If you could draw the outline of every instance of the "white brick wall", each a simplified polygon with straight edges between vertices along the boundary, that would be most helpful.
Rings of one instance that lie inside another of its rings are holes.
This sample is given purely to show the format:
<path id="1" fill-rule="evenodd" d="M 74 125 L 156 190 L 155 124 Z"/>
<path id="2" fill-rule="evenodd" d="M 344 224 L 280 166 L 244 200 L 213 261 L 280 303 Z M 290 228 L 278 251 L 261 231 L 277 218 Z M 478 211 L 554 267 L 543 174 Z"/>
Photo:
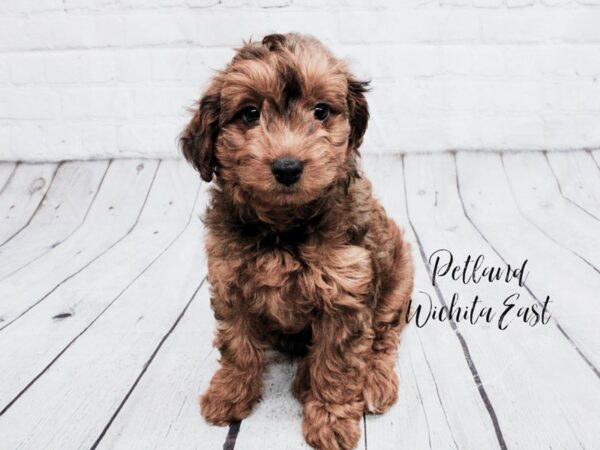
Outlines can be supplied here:
<path id="1" fill-rule="evenodd" d="M 349 58 L 357 75 L 373 79 L 373 90 L 369 95 L 373 117 L 364 148 L 368 152 L 437 151 L 452 149 L 562 149 L 600 146 L 600 0 L 337 0 L 329 1 L 303 0 L 1 0 L 0 5 L 0 159 L 49 160 L 114 156 L 176 156 L 176 137 L 188 119 L 187 107 L 196 99 L 214 69 L 222 67 L 243 39 L 271 32 L 299 31 L 315 34 L 341 55 Z"/>

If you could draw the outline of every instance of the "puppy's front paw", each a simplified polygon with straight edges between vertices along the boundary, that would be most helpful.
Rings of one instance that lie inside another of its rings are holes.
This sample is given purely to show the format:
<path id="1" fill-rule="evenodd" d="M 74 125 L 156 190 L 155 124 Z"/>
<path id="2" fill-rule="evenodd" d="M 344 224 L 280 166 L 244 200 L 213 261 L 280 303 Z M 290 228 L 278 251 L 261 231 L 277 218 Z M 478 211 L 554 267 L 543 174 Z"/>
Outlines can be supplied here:
<path id="1" fill-rule="evenodd" d="M 367 371 L 363 393 L 365 404 L 365 412 L 380 414 L 387 410 L 396 402 L 398 395 L 398 387 L 399 381 L 393 365 L 381 360 L 376 360 L 371 365 Z"/>
<path id="2" fill-rule="evenodd" d="M 320 450 L 349 450 L 355 448 L 360 438 L 360 421 L 362 417 L 363 406 L 361 402 L 354 402 L 347 404 L 341 404 L 325 403 L 314 399 L 310 399 L 305 402 L 304 413 L 303 430 L 306 441 L 314 448 Z"/>
<path id="3" fill-rule="evenodd" d="M 228 377 L 223 377 L 220 369 L 214 376 L 208 389 L 200 398 L 201 415 L 210 423 L 216 425 L 223 425 L 246 418 L 250 413 L 255 403 L 260 399 L 261 393 L 260 386 L 245 385 L 239 382 L 232 385 L 222 382 Z"/>

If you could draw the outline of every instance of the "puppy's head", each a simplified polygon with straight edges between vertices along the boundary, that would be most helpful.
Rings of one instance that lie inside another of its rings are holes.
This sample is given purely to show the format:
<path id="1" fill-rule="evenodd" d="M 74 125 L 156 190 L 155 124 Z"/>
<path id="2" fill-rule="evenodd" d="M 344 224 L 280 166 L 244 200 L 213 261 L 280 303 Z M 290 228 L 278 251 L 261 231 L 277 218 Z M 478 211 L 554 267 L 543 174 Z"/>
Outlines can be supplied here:
<path id="1" fill-rule="evenodd" d="M 218 185 L 229 194 L 234 201 L 275 207 L 298 206 L 317 198 L 330 186 L 347 175 L 348 160 L 353 157 L 362 141 L 369 115 L 364 93 L 368 83 L 356 80 L 348 71 L 344 63 L 337 59 L 316 39 L 298 34 L 268 35 L 260 42 L 249 42 L 239 49 L 229 65 L 215 76 L 199 102 L 192 119 L 180 138 L 184 155 L 197 169 L 205 181 L 210 181 L 215 174 Z"/>

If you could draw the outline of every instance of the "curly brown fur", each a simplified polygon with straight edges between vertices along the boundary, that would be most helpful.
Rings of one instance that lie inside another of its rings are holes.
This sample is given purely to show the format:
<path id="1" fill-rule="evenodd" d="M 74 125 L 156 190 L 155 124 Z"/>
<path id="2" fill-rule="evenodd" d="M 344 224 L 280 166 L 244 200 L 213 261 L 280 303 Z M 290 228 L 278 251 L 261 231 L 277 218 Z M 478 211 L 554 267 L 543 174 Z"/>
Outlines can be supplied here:
<path id="1" fill-rule="evenodd" d="M 262 42 L 249 42 L 239 49 L 232 62 L 213 78 L 181 140 L 184 155 L 198 170 L 205 181 L 215 180 L 205 220 L 208 231 L 206 242 L 213 309 L 218 323 L 214 344 L 221 352 L 220 367 L 200 401 L 202 413 L 210 423 L 223 424 L 245 418 L 261 396 L 265 351 L 271 347 L 304 355 L 293 383 L 294 394 L 304 405 L 304 436 L 312 446 L 322 449 L 353 449 L 360 436 L 359 421 L 365 411 L 382 413 L 397 399 L 398 379 L 394 368 L 402 314 L 413 287 L 413 271 L 410 250 L 400 231 L 372 195 L 371 186 L 358 166 L 358 150 L 370 116 L 364 94 L 367 84 L 354 79 L 345 66 L 314 38 L 296 34 L 266 36 Z M 271 171 L 274 160 L 283 156 L 295 158 L 304 164 L 300 179 L 290 186 L 278 182 Z M 315 105 L 326 104 L 330 111 L 325 120 L 316 118 Z M 260 119 L 250 120 L 244 112 L 249 106 L 259 110 Z"/>

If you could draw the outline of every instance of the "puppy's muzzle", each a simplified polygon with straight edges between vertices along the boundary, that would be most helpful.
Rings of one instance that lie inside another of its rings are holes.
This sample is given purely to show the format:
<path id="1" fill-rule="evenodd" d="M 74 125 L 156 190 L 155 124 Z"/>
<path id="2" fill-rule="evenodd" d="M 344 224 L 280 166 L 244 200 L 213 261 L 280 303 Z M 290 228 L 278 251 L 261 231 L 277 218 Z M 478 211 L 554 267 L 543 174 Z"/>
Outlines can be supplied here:
<path id="1" fill-rule="evenodd" d="M 303 163 L 298 159 L 287 157 L 277 158 L 272 164 L 271 169 L 276 180 L 283 185 L 289 186 L 297 182 L 299 179 L 303 170 Z"/>

